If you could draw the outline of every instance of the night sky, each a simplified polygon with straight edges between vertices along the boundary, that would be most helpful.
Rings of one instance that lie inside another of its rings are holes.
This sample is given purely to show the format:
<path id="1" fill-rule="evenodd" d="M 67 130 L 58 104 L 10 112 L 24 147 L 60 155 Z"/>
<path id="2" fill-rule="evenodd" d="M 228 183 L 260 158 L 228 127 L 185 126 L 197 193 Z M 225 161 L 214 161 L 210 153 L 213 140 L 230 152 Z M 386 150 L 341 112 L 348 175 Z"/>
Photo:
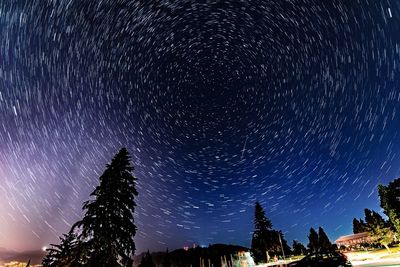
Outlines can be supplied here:
<path id="1" fill-rule="evenodd" d="M 310 227 L 323 226 L 333 242 L 340 235 L 352 233 L 352 218 L 362 216 L 364 207 L 380 211 L 376 186 L 400 176 L 400 3 L 396 0 L 372 0 L 186 1 L 2 0 L 0 8 L 0 247 L 18 250 L 39 249 L 57 241 L 82 215 L 82 202 L 88 199 L 106 165 L 122 146 L 130 151 L 138 182 L 136 221 L 138 232 L 135 239 L 138 251 L 172 249 L 194 244 L 229 243 L 250 246 L 255 200 L 260 201 L 276 229 L 282 230 L 290 244 L 294 238 L 305 243 Z"/>

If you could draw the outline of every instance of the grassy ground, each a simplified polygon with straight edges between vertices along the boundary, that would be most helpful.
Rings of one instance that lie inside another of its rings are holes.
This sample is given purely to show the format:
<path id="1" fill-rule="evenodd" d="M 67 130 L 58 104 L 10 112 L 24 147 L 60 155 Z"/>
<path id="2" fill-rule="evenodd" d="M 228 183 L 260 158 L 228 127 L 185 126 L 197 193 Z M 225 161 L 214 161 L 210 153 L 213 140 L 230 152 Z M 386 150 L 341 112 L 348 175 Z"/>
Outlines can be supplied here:
<path id="1" fill-rule="evenodd" d="M 391 253 L 387 253 L 389 252 L 384 248 L 382 249 L 378 249 L 371 251 L 361 251 L 349 252 L 345 253 L 351 261 L 352 260 L 356 260 L 358 261 L 376 259 L 385 259 L 396 258 L 400 258 L 400 246 L 398 245 L 394 247 L 390 247 Z"/>

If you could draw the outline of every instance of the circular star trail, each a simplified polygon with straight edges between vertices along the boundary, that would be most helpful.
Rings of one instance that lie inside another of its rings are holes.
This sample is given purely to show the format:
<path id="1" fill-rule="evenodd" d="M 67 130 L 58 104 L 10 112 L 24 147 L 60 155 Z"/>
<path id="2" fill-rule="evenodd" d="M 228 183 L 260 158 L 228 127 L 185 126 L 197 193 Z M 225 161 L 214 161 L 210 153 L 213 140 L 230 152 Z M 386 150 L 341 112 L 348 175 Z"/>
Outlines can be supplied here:
<path id="1" fill-rule="evenodd" d="M 139 193 L 136 217 L 138 233 L 135 239 L 139 251 L 181 247 L 190 244 L 229 243 L 250 245 L 254 201 L 261 201 L 276 229 L 281 229 L 287 238 L 304 241 L 310 226 L 323 226 L 332 239 L 350 232 L 352 217 L 360 217 L 365 207 L 379 209 L 376 189 L 377 183 L 385 183 L 400 174 L 399 122 L 400 4 L 395 1 L 308 1 L 302 0 L 262 1 L 1 1 L 0 10 L 0 246 L 19 250 L 40 248 L 54 241 L 82 216 L 81 205 L 89 196 L 106 164 L 119 149 L 125 146 L 131 152 Z"/>

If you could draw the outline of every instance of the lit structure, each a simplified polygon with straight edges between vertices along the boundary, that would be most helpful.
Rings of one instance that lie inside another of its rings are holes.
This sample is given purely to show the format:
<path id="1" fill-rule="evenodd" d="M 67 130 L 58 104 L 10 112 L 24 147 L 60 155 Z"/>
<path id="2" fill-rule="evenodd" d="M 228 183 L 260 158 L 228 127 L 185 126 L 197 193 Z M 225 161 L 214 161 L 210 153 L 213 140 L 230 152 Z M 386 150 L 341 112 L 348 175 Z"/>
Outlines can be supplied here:
<path id="1" fill-rule="evenodd" d="M 373 242 L 373 239 L 369 236 L 367 232 L 362 232 L 364 233 L 360 233 L 349 235 L 339 237 L 335 242 L 338 247 L 345 246 L 346 248 L 353 247 L 358 247 L 362 244 L 368 243 L 369 244 Z"/>

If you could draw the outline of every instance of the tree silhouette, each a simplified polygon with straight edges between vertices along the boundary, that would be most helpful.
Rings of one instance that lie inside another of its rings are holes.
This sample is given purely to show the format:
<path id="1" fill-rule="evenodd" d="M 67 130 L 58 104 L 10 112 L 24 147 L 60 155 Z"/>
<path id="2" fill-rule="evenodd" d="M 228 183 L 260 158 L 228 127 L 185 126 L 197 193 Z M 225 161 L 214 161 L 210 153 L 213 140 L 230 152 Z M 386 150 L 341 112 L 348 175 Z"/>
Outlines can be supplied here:
<path id="1" fill-rule="evenodd" d="M 360 224 L 360 230 L 362 230 L 362 232 L 366 232 L 368 229 L 367 230 L 367 226 L 366 222 L 362 221 L 364 220 L 362 219 L 359 220 Z"/>
<path id="2" fill-rule="evenodd" d="M 304 252 L 305 254 L 307 250 L 305 246 L 301 243 L 295 240 L 293 240 L 293 244 L 292 246 L 294 255 L 304 255 Z"/>
<path id="3" fill-rule="evenodd" d="M 310 228 L 310 233 L 308 237 L 309 241 L 309 244 L 307 245 L 310 251 L 313 253 L 317 252 L 319 248 L 319 239 L 318 234 L 315 230 L 314 228 Z"/>
<path id="4" fill-rule="evenodd" d="M 353 219 L 353 234 L 356 234 L 361 232 L 360 229 L 360 223 L 358 219 L 354 218 Z"/>
<path id="5" fill-rule="evenodd" d="M 80 249 L 80 242 L 75 234 L 71 232 L 63 235 L 60 239 L 60 245 L 51 244 L 51 248 L 46 249 L 47 255 L 43 259 L 41 264 L 45 267 L 49 267 L 68 266 L 80 266 L 80 260 L 81 256 Z"/>
<path id="6" fill-rule="evenodd" d="M 155 263 L 154 263 L 151 255 L 149 251 L 147 251 L 147 252 L 143 257 L 141 260 L 141 261 L 138 267 L 156 267 Z"/>
<path id="7" fill-rule="evenodd" d="M 332 244 L 329 239 L 322 227 L 319 227 L 318 236 L 318 248 L 323 250 L 328 251 L 332 249 Z"/>
<path id="8" fill-rule="evenodd" d="M 253 255 L 253 257 L 256 263 L 261 262 L 267 262 L 267 251 L 269 247 L 268 244 L 271 240 L 273 236 L 271 232 L 272 224 L 270 220 L 265 216 L 265 212 L 259 202 L 255 202 L 255 208 L 254 223 L 255 229 L 253 233 L 252 240 L 251 250 Z"/>
<path id="9" fill-rule="evenodd" d="M 162 267 L 171 267 L 171 262 L 169 253 L 168 249 L 167 249 L 165 254 L 163 258 Z"/>
<path id="10" fill-rule="evenodd" d="M 265 232 L 271 229 L 272 228 L 272 224 L 270 220 L 265 216 L 265 212 L 263 208 L 259 202 L 256 202 L 255 205 L 255 220 L 254 218 L 255 231 L 264 232 Z"/>
<path id="11" fill-rule="evenodd" d="M 389 246 L 390 243 L 394 241 L 394 235 L 383 218 L 377 212 L 369 210 L 370 209 L 365 209 L 365 218 L 369 235 L 377 242 L 382 245 L 387 249 L 389 253 L 391 252 Z"/>
<path id="12" fill-rule="evenodd" d="M 393 227 L 398 234 L 400 234 L 400 178 L 397 178 L 388 184 L 388 186 L 380 185 L 378 187 L 378 191 L 380 198 L 380 205 L 384 211 L 384 212 L 388 217 Z"/>
<path id="13" fill-rule="evenodd" d="M 361 219 L 359 220 L 355 218 L 353 220 L 353 232 L 354 234 L 366 232 L 367 231 L 365 222 Z"/>
<path id="14" fill-rule="evenodd" d="M 84 240 L 84 248 L 88 256 L 87 266 L 131 266 L 133 262 L 131 259 L 135 251 L 135 244 L 133 239 L 136 233 L 133 214 L 135 210 L 135 197 L 138 194 L 135 187 L 136 179 L 131 173 L 134 169 L 130 164 L 130 155 L 126 149 L 122 148 L 107 166 L 105 172 L 99 177 L 100 185 L 93 191 L 91 195 L 94 199 L 84 203 L 83 208 L 85 214 L 82 220 L 78 222 L 73 226 L 73 230 L 80 229 L 79 239 Z"/>
<path id="15" fill-rule="evenodd" d="M 279 255 L 283 256 L 283 254 L 287 255 L 292 253 L 291 249 L 288 245 L 286 240 L 285 239 L 283 234 L 282 231 L 272 230 L 270 230 L 269 233 L 272 239 L 268 242 L 267 246 L 268 250 L 269 251 L 274 255 Z"/>

